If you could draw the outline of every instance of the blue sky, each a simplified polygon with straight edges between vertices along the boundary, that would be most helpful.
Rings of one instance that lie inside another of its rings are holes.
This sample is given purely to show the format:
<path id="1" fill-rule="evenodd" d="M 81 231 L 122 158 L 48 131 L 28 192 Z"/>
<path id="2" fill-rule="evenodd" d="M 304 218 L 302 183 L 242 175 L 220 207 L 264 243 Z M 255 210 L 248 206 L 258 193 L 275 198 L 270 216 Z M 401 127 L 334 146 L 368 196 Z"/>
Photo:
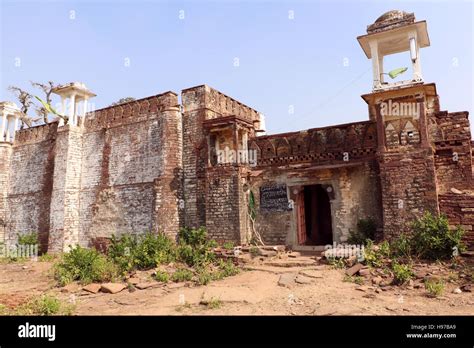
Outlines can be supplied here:
<path id="1" fill-rule="evenodd" d="M 426 82 L 436 82 L 443 110 L 473 112 L 473 1 L 192 1 L 22 1 L 0 0 L 0 100 L 14 100 L 7 88 L 11 84 L 32 90 L 28 81 L 83 82 L 98 95 L 94 100 L 96 108 L 104 107 L 124 96 L 140 98 L 171 90 L 179 93 L 182 89 L 205 83 L 264 113 L 266 117 L 268 132 L 275 133 L 368 119 L 366 103 L 359 96 L 371 91 L 371 65 L 355 38 L 366 33 L 366 26 L 387 10 L 399 9 L 415 13 L 417 20 L 427 20 L 431 46 L 421 50 L 422 73 Z M 387 59 L 386 70 L 410 65 L 408 55 L 398 55 Z M 295 17 L 290 20 L 289 11 L 293 11 Z"/>

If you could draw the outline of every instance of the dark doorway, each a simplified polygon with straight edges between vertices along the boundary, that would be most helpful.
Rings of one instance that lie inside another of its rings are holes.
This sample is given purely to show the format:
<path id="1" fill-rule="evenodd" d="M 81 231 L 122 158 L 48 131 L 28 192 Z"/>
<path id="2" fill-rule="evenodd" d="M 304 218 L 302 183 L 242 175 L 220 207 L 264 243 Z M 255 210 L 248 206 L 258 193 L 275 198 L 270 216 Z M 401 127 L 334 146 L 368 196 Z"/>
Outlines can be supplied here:
<path id="1" fill-rule="evenodd" d="M 331 213 L 330 200 L 328 194 L 322 185 L 312 185 L 304 187 L 304 213 L 305 217 L 304 221 L 306 232 L 306 238 L 303 244 L 308 245 L 323 245 L 332 244 L 333 240 L 332 233 Z"/>

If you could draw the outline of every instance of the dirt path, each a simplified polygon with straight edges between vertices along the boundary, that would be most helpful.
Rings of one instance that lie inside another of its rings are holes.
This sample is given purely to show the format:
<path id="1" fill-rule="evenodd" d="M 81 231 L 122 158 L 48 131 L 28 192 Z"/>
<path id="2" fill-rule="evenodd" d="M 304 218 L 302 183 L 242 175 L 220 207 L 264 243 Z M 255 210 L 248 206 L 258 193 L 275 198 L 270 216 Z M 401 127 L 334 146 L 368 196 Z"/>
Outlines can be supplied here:
<path id="1" fill-rule="evenodd" d="M 23 302 L 30 296 L 47 292 L 52 293 L 64 300 L 76 303 L 75 315 L 191 315 L 195 314 L 216 315 L 470 315 L 474 315 L 474 296 L 473 292 L 451 293 L 457 285 L 447 282 L 444 294 L 438 298 L 428 298 L 424 288 L 408 289 L 396 286 L 383 288 L 373 287 L 367 284 L 362 286 L 349 282 L 343 282 L 344 270 L 334 270 L 329 266 L 303 264 L 295 267 L 279 267 L 268 265 L 250 266 L 249 269 L 235 276 L 203 286 L 181 283 L 164 285 L 157 283 L 150 288 L 131 292 L 126 289 L 116 294 L 89 294 L 76 284 L 63 288 L 56 288 L 50 272 L 51 263 L 43 262 L 0 264 L 0 303 L 11 305 Z M 293 281 L 296 276 L 300 283 Z"/>

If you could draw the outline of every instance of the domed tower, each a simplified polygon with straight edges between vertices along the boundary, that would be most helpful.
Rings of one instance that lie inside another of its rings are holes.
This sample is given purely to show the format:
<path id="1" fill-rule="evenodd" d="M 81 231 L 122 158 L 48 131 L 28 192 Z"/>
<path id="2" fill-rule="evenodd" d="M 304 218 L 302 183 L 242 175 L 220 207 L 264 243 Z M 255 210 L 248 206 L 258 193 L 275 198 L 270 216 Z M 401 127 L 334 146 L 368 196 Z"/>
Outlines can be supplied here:
<path id="1" fill-rule="evenodd" d="M 420 48 L 428 47 L 430 43 L 428 35 L 426 21 L 415 22 L 415 17 L 413 13 L 407 13 L 403 11 L 393 10 L 382 15 L 372 24 L 367 27 L 367 34 L 357 38 L 367 57 L 372 60 L 373 74 L 373 89 L 374 91 L 419 83 L 423 82 L 421 71 L 420 54 Z M 407 56 L 407 62 L 411 61 L 413 76 L 409 79 L 394 83 L 390 83 L 384 76 L 393 77 L 408 70 L 408 67 L 402 67 L 388 73 L 384 70 L 384 57 L 390 55 L 404 52 L 409 52 L 409 61 Z"/>
<path id="2" fill-rule="evenodd" d="M 373 76 L 372 92 L 361 96 L 369 106 L 369 118 L 377 124 L 378 149 L 377 153 L 380 171 L 384 228 L 384 234 L 388 237 L 409 231 L 409 224 L 426 210 L 438 213 L 438 204 L 434 155 L 428 129 L 429 122 L 439 111 L 439 104 L 435 83 L 425 83 L 421 74 L 420 49 L 430 45 L 426 21 L 416 21 L 413 13 L 394 10 L 384 14 L 367 27 L 367 34 L 358 37 L 358 41 L 367 57 L 372 60 Z M 384 69 L 384 56 L 406 52 L 407 67 L 391 67 L 391 72 Z M 412 75 L 395 81 L 398 76 L 404 77 L 408 72 L 411 64 Z"/>

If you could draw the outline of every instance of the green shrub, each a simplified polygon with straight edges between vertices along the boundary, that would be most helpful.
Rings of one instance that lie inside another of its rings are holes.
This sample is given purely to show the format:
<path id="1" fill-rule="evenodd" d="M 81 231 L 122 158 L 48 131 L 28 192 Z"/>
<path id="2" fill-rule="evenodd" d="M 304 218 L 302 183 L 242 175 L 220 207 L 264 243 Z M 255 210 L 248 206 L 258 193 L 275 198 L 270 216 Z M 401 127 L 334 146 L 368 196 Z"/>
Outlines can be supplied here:
<path id="1" fill-rule="evenodd" d="M 192 267 L 195 266 L 201 267 L 215 261 L 215 254 L 213 250 L 218 244 L 213 240 L 208 240 L 206 229 L 202 227 L 197 229 L 184 228 L 179 231 L 178 237 L 179 245 L 178 243 L 177 254 L 178 260 L 183 262 Z"/>
<path id="2" fill-rule="evenodd" d="M 424 216 L 414 221 L 412 225 L 413 235 L 411 242 L 412 250 L 418 257 L 432 260 L 441 259 L 449 259 L 453 257 L 453 252 L 456 247 L 458 251 L 462 251 L 466 248 L 462 241 L 462 237 L 464 232 L 459 226 L 454 230 L 449 230 L 449 222 L 445 216 L 433 216 L 430 212 L 426 212 Z"/>
<path id="3" fill-rule="evenodd" d="M 207 269 L 208 268 L 202 267 L 204 268 L 199 268 L 197 271 L 197 276 L 196 280 L 197 284 L 202 285 L 206 285 L 211 282 L 210 281 L 218 279 L 215 274 Z"/>
<path id="4" fill-rule="evenodd" d="M 343 258 L 341 258 L 332 256 L 327 258 L 329 266 L 330 265 L 336 269 L 341 269 L 345 268 L 345 262 Z"/>
<path id="5" fill-rule="evenodd" d="M 193 276 L 193 272 L 188 269 L 184 268 L 179 268 L 172 274 L 171 279 L 174 282 L 181 282 L 188 281 L 192 280 Z"/>
<path id="6" fill-rule="evenodd" d="M 443 281 L 439 280 L 427 279 L 424 284 L 425 284 L 425 289 L 427 290 L 429 298 L 430 297 L 436 297 L 442 294 L 444 290 L 445 286 Z"/>
<path id="7" fill-rule="evenodd" d="M 392 268 L 394 275 L 394 279 L 395 283 L 400 284 L 402 284 L 406 282 L 411 279 L 414 275 L 410 265 L 406 264 L 400 264 L 396 262 L 392 262 Z"/>
<path id="8" fill-rule="evenodd" d="M 18 235 L 18 244 L 21 245 L 37 245 L 38 243 L 38 233 L 34 232 L 30 232 L 32 233 L 22 234 L 24 235 Z"/>
<path id="9" fill-rule="evenodd" d="M 20 315 L 38 315 L 42 316 L 59 315 L 71 315 L 74 309 L 74 306 L 69 304 L 65 304 L 55 297 L 50 295 L 42 295 L 32 299 L 25 304 L 16 309 L 13 314 Z"/>
<path id="10" fill-rule="evenodd" d="M 355 283 L 359 285 L 363 285 L 364 283 L 364 278 L 361 276 L 353 276 L 345 275 L 343 279 L 344 282 L 351 282 Z"/>
<path id="11" fill-rule="evenodd" d="M 185 227 L 187 228 L 181 228 L 179 232 L 178 233 L 178 242 L 193 246 L 201 246 L 206 244 L 207 242 L 207 233 L 205 228 L 201 227 L 196 229 L 192 228 L 189 228 Z"/>
<path id="12" fill-rule="evenodd" d="M 368 265 L 374 267 L 381 267 L 384 263 L 384 259 L 390 257 L 390 245 L 386 240 L 378 245 L 375 245 L 372 240 L 368 239 L 365 247 L 364 248 L 364 262 Z"/>
<path id="13" fill-rule="evenodd" d="M 218 263 L 218 266 L 221 274 L 223 278 L 226 277 L 233 276 L 239 273 L 239 268 L 235 266 L 233 262 L 230 260 L 225 260 L 220 259 Z"/>
<path id="14" fill-rule="evenodd" d="M 407 258 L 410 258 L 412 254 L 412 250 L 411 241 L 410 237 L 407 234 L 401 233 L 398 238 L 394 239 L 391 243 L 391 252 L 396 256 Z"/>
<path id="15" fill-rule="evenodd" d="M 117 267 L 103 255 L 93 249 L 89 249 L 76 246 L 67 253 L 63 254 L 62 258 L 54 267 L 54 275 L 59 285 L 63 286 L 73 281 L 77 280 L 84 284 L 95 282 L 101 282 L 113 280 L 117 275 Z"/>
<path id="16" fill-rule="evenodd" d="M 223 245 L 223 248 L 227 250 L 233 250 L 234 246 L 234 243 L 230 241 L 227 241 L 229 242 L 225 242 Z"/>
<path id="17" fill-rule="evenodd" d="M 56 255 L 52 254 L 51 254 L 46 253 L 40 256 L 39 256 L 38 260 L 41 262 L 49 262 L 54 261 L 57 257 Z"/>
<path id="18" fill-rule="evenodd" d="M 220 299 L 216 298 L 211 298 L 206 304 L 206 306 L 210 309 L 217 309 L 221 307 L 222 305 L 222 301 Z"/>
<path id="19" fill-rule="evenodd" d="M 259 252 L 259 251 L 258 247 L 254 246 L 251 246 L 249 250 L 250 253 L 252 257 L 254 257 L 258 256 Z"/>
<path id="20" fill-rule="evenodd" d="M 375 239 L 376 228 L 376 224 L 375 220 L 371 218 L 361 219 L 357 222 L 357 227 L 356 231 L 351 231 L 348 240 L 348 244 L 364 245 L 366 243 L 367 239 L 371 240 Z"/>
<path id="21" fill-rule="evenodd" d="M 170 277 L 168 273 L 163 271 L 157 270 L 155 276 L 154 276 L 156 280 L 160 282 L 167 283 L 170 279 Z"/>
<path id="22" fill-rule="evenodd" d="M 171 262 L 175 260 L 176 250 L 174 242 L 168 237 L 161 233 L 156 234 L 152 233 L 148 233 L 141 235 L 124 234 L 119 238 L 113 236 L 108 251 L 108 256 L 116 264 L 123 273 L 135 269 L 145 270 L 153 268 L 160 264 Z"/>

